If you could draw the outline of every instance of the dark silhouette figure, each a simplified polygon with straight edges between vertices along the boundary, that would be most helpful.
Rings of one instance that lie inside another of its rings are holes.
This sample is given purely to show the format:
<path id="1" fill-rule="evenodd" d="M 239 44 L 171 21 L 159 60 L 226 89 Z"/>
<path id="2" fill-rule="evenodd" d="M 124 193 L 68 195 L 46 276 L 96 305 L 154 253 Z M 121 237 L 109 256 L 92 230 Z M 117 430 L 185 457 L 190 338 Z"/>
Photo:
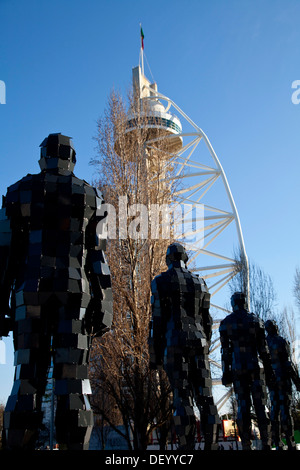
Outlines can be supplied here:
<path id="1" fill-rule="evenodd" d="M 87 449 L 93 424 L 93 416 L 88 397 L 91 392 L 88 377 L 88 359 L 92 337 L 101 335 L 110 327 L 112 319 L 112 297 L 109 269 L 104 256 L 105 242 L 97 236 L 97 226 L 100 221 L 96 211 L 102 204 L 102 196 L 98 191 L 73 174 L 76 157 L 70 138 L 59 134 L 51 134 L 41 143 L 40 173 L 28 175 L 8 188 L 1 213 L 0 256 L 1 335 L 6 335 L 12 329 L 15 352 L 15 378 L 11 394 L 8 399 L 4 415 L 4 438 L 7 448 L 34 449 L 39 428 L 42 422 L 41 401 L 44 394 L 51 357 L 53 361 L 53 373 L 57 401 L 56 418 L 56 440 L 62 449 Z"/>
<path id="2" fill-rule="evenodd" d="M 294 438 L 294 425 L 291 411 L 292 389 L 293 382 L 299 392 L 300 390 L 300 381 L 298 372 L 291 359 L 290 346 L 288 342 L 278 333 L 278 328 L 276 322 L 269 320 L 265 322 L 265 327 L 268 334 L 267 339 L 268 346 L 270 351 L 272 364 L 276 379 L 274 385 L 270 387 L 271 409 L 272 438 L 277 450 L 283 450 L 283 443 L 281 439 L 282 433 L 284 434 L 287 444 L 289 450 L 296 450 L 296 446 Z"/>
<path id="3" fill-rule="evenodd" d="M 273 377 L 270 354 L 266 342 L 264 324 L 258 317 L 247 311 L 245 294 L 237 292 L 232 295 L 231 300 L 233 312 L 221 321 L 219 329 L 221 344 L 222 367 L 223 371 L 222 382 L 224 386 L 233 386 L 238 405 L 237 424 L 242 444 L 243 450 L 251 450 L 251 419 L 250 410 L 252 401 L 256 412 L 263 448 L 265 450 L 271 450 L 271 430 L 270 421 L 265 409 L 267 402 L 267 392 L 266 385 L 272 381 Z M 259 358 L 261 359 L 264 369 L 259 366 Z"/>
<path id="4" fill-rule="evenodd" d="M 171 388 L 173 392 L 174 422 L 180 449 L 194 449 L 195 439 L 196 420 L 193 409 L 193 398 L 200 411 L 202 430 L 204 437 L 206 450 L 217 450 L 217 427 L 220 422 L 212 394 L 212 381 L 208 359 L 208 355 L 211 336 L 212 320 L 209 312 L 210 302 L 210 296 L 204 280 L 193 274 L 187 269 L 186 264 L 188 257 L 183 246 L 178 243 L 173 243 L 168 247 L 166 258 L 168 270 L 162 273 L 152 281 L 152 319 L 150 329 L 150 367 L 160 369 L 164 369 L 168 376 Z"/>

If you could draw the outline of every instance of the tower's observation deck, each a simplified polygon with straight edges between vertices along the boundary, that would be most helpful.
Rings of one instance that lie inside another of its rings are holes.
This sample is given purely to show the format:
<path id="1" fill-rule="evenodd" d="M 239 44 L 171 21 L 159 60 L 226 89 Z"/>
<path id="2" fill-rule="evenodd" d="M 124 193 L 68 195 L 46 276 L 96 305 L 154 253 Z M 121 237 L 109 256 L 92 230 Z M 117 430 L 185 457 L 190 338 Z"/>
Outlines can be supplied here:
<path id="1" fill-rule="evenodd" d="M 170 105 L 165 108 L 163 104 L 157 99 L 157 83 L 151 84 L 149 80 L 142 73 L 140 66 L 133 68 L 133 87 L 135 99 L 140 100 L 139 112 L 139 116 L 134 108 L 129 112 L 126 128 L 126 134 L 133 132 L 140 126 L 146 128 L 148 132 L 148 141 L 158 137 L 162 138 L 167 135 L 169 139 L 164 139 L 164 144 L 168 153 L 177 153 L 182 147 L 182 138 L 180 135 L 182 132 L 182 126 L 180 121 L 176 115 L 168 112 Z"/>

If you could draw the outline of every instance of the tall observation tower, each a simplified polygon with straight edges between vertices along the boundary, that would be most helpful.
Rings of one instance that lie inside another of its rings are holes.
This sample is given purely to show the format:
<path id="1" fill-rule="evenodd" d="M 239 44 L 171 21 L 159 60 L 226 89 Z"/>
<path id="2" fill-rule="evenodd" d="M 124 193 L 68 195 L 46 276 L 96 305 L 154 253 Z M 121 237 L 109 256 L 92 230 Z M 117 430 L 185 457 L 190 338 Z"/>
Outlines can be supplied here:
<path id="1" fill-rule="evenodd" d="M 234 249 L 240 255 L 244 272 L 244 288 L 248 296 L 248 304 L 250 309 L 250 293 L 248 261 L 238 211 L 226 175 L 218 157 L 204 131 L 191 120 L 188 116 L 173 100 L 159 92 L 156 83 L 151 83 L 146 77 L 144 71 L 144 53 L 142 44 L 140 52 L 140 65 L 134 68 L 132 72 L 132 79 L 135 98 L 139 100 L 141 112 L 145 114 L 143 121 L 149 132 L 145 150 L 146 155 L 157 150 L 159 141 L 163 140 L 166 150 L 163 157 L 165 166 L 171 165 L 174 170 L 171 178 L 179 183 L 179 189 L 175 192 L 176 203 L 196 210 L 197 217 L 193 220 L 194 228 L 190 231 L 182 234 L 181 240 L 189 253 L 189 269 L 197 273 L 206 280 L 211 296 L 211 308 L 215 323 L 214 327 L 217 332 L 219 322 L 227 311 L 229 291 L 224 289 L 228 283 L 237 273 L 237 264 L 234 258 Z M 128 115 L 126 133 L 133 135 L 136 125 L 134 109 Z M 218 334 L 211 350 L 211 357 L 219 346 Z M 211 363 L 218 371 L 221 367 L 218 361 L 211 358 Z M 219 401 L 218 405 L 220 410 L 226 399 L 225 395 Z M 220 384 L 220 379 L 215 379 L 215 385 Z M 166 184 L 170 181 L 169 177 L 164 179 Z M 167 172 L 161 175 L 162 181 Z"/>
<path id="2" fill-rule="evenodd" d="M 237 273 L 236 263 L 232 256 L 234 248 L 239 251 L 246 267 L 245 286 L 249 301 L 249 282 L 248 261 L 238 211 L 224 170 L 207 136 L 171 99 L 159 92 L 156 83 L 151 83 L 144 74 L 143 61 L 143 48 L 141 48 L 142 66 L 133 67 L 132 80 L 134 90 L 141 103 L 141 113 L 145 115 L 144 124 L 150 132 L 145 151 L 155 150 L 157 142 L 162 139 L 166 143 L 168 158 L 164 156 L 166 168 L 169 164 L 177 168 L 173 178 L 181 182 L 180 189 L 175 193 L 177 203 L 202 206 L 203 214 L 203 223 L 197 224 L 193 239 L 186 247 L 190 253 L 190 269 L 201 274 L 207 281 L 213 298 Z M 135 115 L 133 110 L 129 113 L 126 132 L 129 134 L 135 130 Z M 229 227 L 234 229 L 229 233 L 225 232 Z M 220 237 L 224 235 L 224 242 Z M 217 309 L 222 307 L 214 305 Z"/>

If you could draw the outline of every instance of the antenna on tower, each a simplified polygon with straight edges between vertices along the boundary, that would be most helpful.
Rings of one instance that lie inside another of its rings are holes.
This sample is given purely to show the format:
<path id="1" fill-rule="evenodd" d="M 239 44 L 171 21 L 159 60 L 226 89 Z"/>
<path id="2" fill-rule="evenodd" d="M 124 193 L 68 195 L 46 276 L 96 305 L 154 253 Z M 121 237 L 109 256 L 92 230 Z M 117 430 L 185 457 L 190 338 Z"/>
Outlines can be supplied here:
<path id="1" fill-rule="evenodd" d="M 144 74 L 144 35 L 141 23 L 140 24 L 140 29 L 141 47 L 140 51 L 141 61 L 141 69 L 143 76 Z"/>

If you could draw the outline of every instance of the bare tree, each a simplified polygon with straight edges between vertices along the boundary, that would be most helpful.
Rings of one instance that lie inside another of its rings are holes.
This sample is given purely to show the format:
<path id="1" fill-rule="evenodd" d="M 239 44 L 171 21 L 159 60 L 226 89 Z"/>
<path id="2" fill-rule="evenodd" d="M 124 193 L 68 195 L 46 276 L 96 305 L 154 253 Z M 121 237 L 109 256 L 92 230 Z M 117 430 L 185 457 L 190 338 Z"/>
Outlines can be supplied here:
<path id="1" fill-rule="evenodd" d="M 294 280 L 293 292 L 297 307 L 300 311 L 300 269 L 297 267 L 295 271 Z"/>
<path id="2" fill-rule="evenodd" d="M 285 307 L 275 316 L 269 318 L 274 319 L 277 323 L 280 334 L 292 345 L 296 345 L 297 336 L 297 332 L 296 319 L 294 311 L 292 307 Z M 295 350 L 291 349 L 293 359 L 295 359 Z"/>
<path id="3" fill-rule="evenodd" d="M 256 263 L 249 261 L 250 292 L 249 299 L 250 297 L 250 307 L 252 311 L 264 321 L 267 319 L 274 317 L 276 304 L 276 294 L 271 277 L 266 273 Z M 235 255 L 237 275 L 230 281 L 229 286 L 231 293 L 238 291 L 243 292 L 247 295 L 245 278 L 246 274 L 246 269 L 244 260 L 242 255 L 239 253 Z"/>
<path id="4" fill-rule="evenodd" d="M 151 434 L 154 429 L 167 423 L 172 413 L 169 382 L 165 376 L 160 376 L 158 372 L 150 370 L 146 359 L 143 365 L 137 363 L 133 356 L 135 347 L 131 345 L 131 352 L 123 343 L 124 338 L 117 327 L 112 333 L 105 336 L 105 343 L 98 347 L 96 351 L 102 355 L 97 361 L 94 355 L 92 381 L 94 393 L 92 403 L 94 411 L 118 433 L 126 440 L 129 449 L 145 449 Z"/>
<path id="5" fill-rule="evenodd" d="M 130 109 L 134 116 L 133 128 L 128 129 L 128 107 L 119 94 L 112 91 L 103 118 L 99 119 L 96 138 L 99 157 L 92 161 L 98 171 L 98 185 L 104 196 L 107 206 L 114 214 L 106 219 L 112 224 L 107 247 L 107 254 L 111 272 L 114 297 L 114 318 L 112 331 L 100 340 L 94 342 L 91 360 L 91 374 L 92 386 L 95 391 L 93 405 L 108 423 L 116 428 L 134 449 L 146 449 L 148 437 L 154 428 L 161 425 L 167 421 L 171 411 L 169 395 L 170 391 L 166 377 L 149 369 L 148 337 L 151 314 L 151 280 L 166 267 L 165 258 L 167 246 L 172 240 L 172 229 L 168 237 L 164 237 L 158 228 L 162 226 L 159 208 L 168 208 L 171 203 L 175 188 L 171 178 L 173 170 L 171 166 L 165 165 L 168 158 L 163 140 L 151 150 L 146 147 L 146 142 L 156 136 L 156 130 L 147 126 L 150 110 L 141 109 L 141 102 L 134 97 L 129 97 Z M 125 426 L 123 432 L 116 426 L 121 423 Z M 103 396 L 108 396 L 108 407 L 103 400 Z M 111 409 L 118 410 L 118 415 L 111 413 Z M 133 444 L 129 441 L 132 434 Z"/>

